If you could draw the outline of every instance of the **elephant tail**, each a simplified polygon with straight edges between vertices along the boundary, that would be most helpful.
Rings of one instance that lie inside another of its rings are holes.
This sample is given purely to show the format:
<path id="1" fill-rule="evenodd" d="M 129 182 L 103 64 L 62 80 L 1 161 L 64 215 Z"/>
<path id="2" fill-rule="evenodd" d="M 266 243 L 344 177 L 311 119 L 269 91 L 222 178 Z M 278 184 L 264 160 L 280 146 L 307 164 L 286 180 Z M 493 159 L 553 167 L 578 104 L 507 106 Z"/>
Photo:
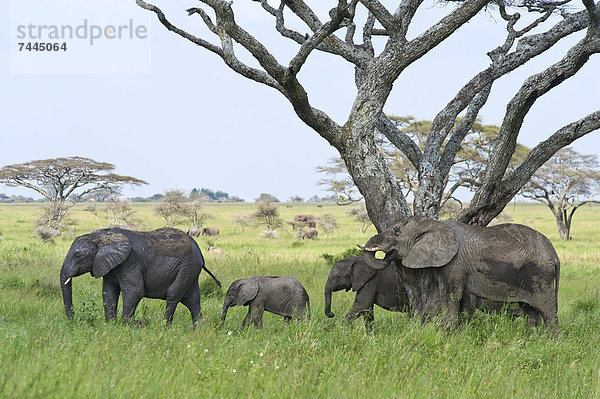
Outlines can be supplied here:
<path id="1" fill-rule="evenodd" d="M 213 278 L 218 286 L 221 287 L 221 283 L 212 273 L 209 269 L 208 270 L 204 264 L 202 267 L 203 271 L 204 270 Z"/>
<path id="2" fill-rule="evenodd" d="M 558 312 L 558 292 L 559 288 L 560 270 L 560 261 L 557 256 L 555 263 L 555 288 L 556 308 L 556 312 Z"/>
<path id="3" fill-rule="evenodd" d="M 205 263 L 205 261 L 201 251 L 195 239 L 194 239 L 190 236 L 189 238 L 193 248 L 198 251 L 202 264 L 202 269 L 206 271 L 214 280 L 219 287 L 221 287 L 221 282 L 214 276 L 210 270 L 206 268 Z"/>

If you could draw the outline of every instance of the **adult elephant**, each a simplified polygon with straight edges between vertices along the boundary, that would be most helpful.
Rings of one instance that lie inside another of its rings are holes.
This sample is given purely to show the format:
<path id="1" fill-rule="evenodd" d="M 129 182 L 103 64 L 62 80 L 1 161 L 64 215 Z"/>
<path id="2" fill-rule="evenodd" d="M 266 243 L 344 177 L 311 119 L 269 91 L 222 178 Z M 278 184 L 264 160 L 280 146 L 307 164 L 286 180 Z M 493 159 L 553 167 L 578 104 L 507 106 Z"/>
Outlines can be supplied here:
<path id="1" fill-rule="evenodd" d="M 202 232 L 203 231 L 199 228 L 194 227 L 190 228 L 189 228 L 184 231 L 186 234 L 191 235 L 189 236 L 199 237 Z"/>
<path id="2" fill-rule="evenodd" d="M 305 227 L 312 228 L 316 228 L 316 218 L 314 215 L 310 214 L 297 214 L 294 218 L 292 225 L 294 229 L 298 228 L 301 229 Z"/>
<path id="3" fill-rule="evenodd" d="M 105 315 L 107 321 L 115 318 L 119 295 L 123 298 L 123 318 L 127 320 L 133 317 L 137 306 L 142 297 L 154 298 L 166 300 L 165 318 L 167 325 L 171 323 L 176 306 L 180 302 L 190 310 L 194 327 L 202 317 L 198 279 L 199 274 L 203 268 L 220 286 L 220 282 L 205 266 L 203 257 L 195 240 L 182 231 L 171 228 L 162 228 L 148 232 L 138 232 L 122 229 L 105 229 L 77 237 L 72 244 L 63 263 L 60 273 L 60 279 L 65 310 L 67 318 L 73 318 L 72 299 L 72 278 L 89 272 L 95 278 L 103 277 L 103 285 L 102 289 Z"/>
<path id="4" fill-rule="evenodd" d="M 463 298 L 467 295 L 499 302 L 519 302 L 533 320 L 540 314 L 550 331 L 554 331 L 558 328 L 557 307 L 560 267 L 559 259 L 550 241 L 540 233 L 528 227 L 517 224 L 506 224 L 489 227 L 477 227 L 454 221 L 440 221 L 419 217 L 410 217 L 400 221 L 385 231 L 372 237 L 365 246 L 363 256 L 367 265 L 376 270 L 382 270 L 394 261 L 402 278 L 413 309 L 416 314 L 427 316 L 443 311 L 448 322 L 454 322 L 460 309 Z M 386 252 L 385 258 L 378 260 L 374 254 L 378 251 Z"/>
<path id="5" fill-rule="evenodd" d="M 220 232 L 218 228 L 214 227 L 207 227 L 202 229 L 202 235 L 205 236 L 215 236 L 219 235 Z"/>
<path id="6" fill-rule="evenodd" d="M 393 311 L 408 311 L 409 307 L 408 297 L 404 288 L 400 286 L 393 265 L 380 270 L 374 270 L 365 263 L 362 256 L 353 256 L 339 261 L 334 264 L 331 270 L 324 289 L 325 299 L 325 314 L 332 319 L 335 315 L 331 310 L 332 292 L 343 290 L 357 292 L 352 308 L 345 316 L 347 322 L 351 322 L 360 316 L 364 318 L 366 330 L 371 330 L 374 322 L 374 304 L 386 310 Z"/>
<path id="7" fill-rule="evenodd" d="M 318 232 L 316 228 L 309 228 L 307 229 L 302 229 L 298 231 L 297 236 L 298 239 L 314 239 L 318 236 Z"/>

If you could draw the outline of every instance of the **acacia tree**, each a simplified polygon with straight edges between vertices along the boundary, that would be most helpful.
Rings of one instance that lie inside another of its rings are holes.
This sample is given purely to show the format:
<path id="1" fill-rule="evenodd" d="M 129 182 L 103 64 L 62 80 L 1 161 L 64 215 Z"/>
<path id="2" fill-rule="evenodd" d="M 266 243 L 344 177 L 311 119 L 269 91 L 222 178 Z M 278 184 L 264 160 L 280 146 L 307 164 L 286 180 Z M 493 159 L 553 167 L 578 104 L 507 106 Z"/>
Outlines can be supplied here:
<path id="1" fill-rule="evenodd" d="M 525 186 L 522 193 L 526 197 L 543 203 L 551 209 L 556 221 L 560 238 L 564 240 L 569 240 L 573 217 L 576 210 L 587 203 L 600 203 L 596 198 L 600 193 L 600 165 L 596 155 L 583 155 L 568 147 L 560 150 L 548 161 L 542 166 Z"/>
<path id="2" fill-rule="evenodd" d="M 407 68 L 446 40 L 478 13 L 495 2 L 488 0 L 468 0 L 452 2 L 448 14 L 413 39 L 407 35 L 415 14 L 422 11 L 423 0 L 401 0 L 393 11 L 377 0 L 338 0 L 325 22 L 302 0 L 269 1 L 255 0 L 274 21 L 275 29 L 296 48 L 296 53 L 286 65 L 276 58 L 273 51 L 236 22 L 234 2 L 220 0 L 200 0 L 201 6 L 187 9 L 189 16 L 198 17 L 217 44 L 173 25 L 161 9 L 143 0 L 135 0 L 139 6 L 154 13 L 167 29 L 220 57 L 232 70 L 245 77 L 275 89 L 288 100 L 299 118 L 337 149 L 360 192 L 364 196 L 369 215 L 379 231 L 399 216 L 420 215 L 437 218 L 445 182 L 463 141 L 490 96 L 494 82 L 551 48 L 562 39 L 585 30 L 585 36 L 565 52 L 562 59 L 526 79 L 507 105 L 499 136 L 489 157 L 482 182 L 469 206 L 457 218 L 466 223 L 486 225 L 494 218 L 529 179 L 555 152 L 582 136 L 600 128 L 600 110 L 564 126 L 534 148 L 513 173 L 506 173 L 524 119 L 538 99 L 576 74 L 593 54 L 600 52 L 599 6 L 592 0 L 582 0 L 584 9 L 572 11 L 564 5 L 570 0 L 538 0 L 496 1 L 498 17 L 506 22 L 506 40 L 502 43 L 490 45 L 490 65 L 473 76 L 434 118 L 423 149 L 393 124 L 383 111 L 394 83 Z M 354 66 L 357 93 L 346 122 L 338 124 L 322 110 L 313 106 L 298 74 L 314 51 L 329 53 Z M 414 196 L 412 212 L 400 184 L 376 145 L 375 128 L 405 155 L 418 172 L 419 186 Z M 517 30 L 518 12 L 511 13 L 515 6 L 532 14 L 532 22 Z M 243 47 L 260 65 L 245 64 L 236 54 L 236 46 Z M 381 51 L 372 44 L 375 35 L 386 41 Z M 292 16 L 306 27 L 301 31 L 288 23 Z M 549 27 L 550 17 L 558 11 L 562 18 Z M 368 15 L 363 21 L 358 17 L 366 10 Z M 362 36 L 356 33 L 362 25 Z"/>
<path id="3" fill-rule="evenodd" d="M 112 164 L 81 157 L 69 157 L 32 161 L 19 164 L 7 165 L 0 169 L 0 183 L 13 187 L 21 186 L 34 190 L 46 198 L 50 203 L 48 208 L 50 211 L 46 223 L 50 228 L 57 228 L 65 217 L 72 206 L 81 201 L 84 196 L 97 192 L 103 192 L 107 191 L 117 193 L 120 187 L 126 184 L 135 185 L 148 184 L 144 181 L 130 176 L 126 176 L 110 173 L 116 168 Z"/>

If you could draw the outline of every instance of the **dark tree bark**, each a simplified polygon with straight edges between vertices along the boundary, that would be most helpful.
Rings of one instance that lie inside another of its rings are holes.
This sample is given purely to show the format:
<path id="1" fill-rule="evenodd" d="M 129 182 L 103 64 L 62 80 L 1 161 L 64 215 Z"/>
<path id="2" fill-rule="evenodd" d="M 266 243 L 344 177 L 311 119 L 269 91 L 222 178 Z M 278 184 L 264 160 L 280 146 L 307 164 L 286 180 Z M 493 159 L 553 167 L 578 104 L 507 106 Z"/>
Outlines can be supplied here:
<path id="1" fill-rule="evenodd" d="M 490 65 L 474 76 L 436 116 L 423 150 L 391 123 L 383 110 L 394 83 L 406 68 L 435 48 L 489 4 L 489 0 L 469 0 L 454 2 L 447 15 L 415 38 L 409 39 L 406 34 L 423 0 L 400 0 L 393 12 L 376 0 L 340 0 L 329 12 L 329 21 L 323 22 L 304 0 L 288 0 L 272 5 L 266 0 L 254 0 L 274 19 L 275 29 L 297 47 L 297 53 L 286 66 L 282 65 L 267 47 L 236 23 L 233 3 L 220 0 L 200 0 L 201 6 L 186 10 L 191 15 L 198 16 L 220 42 L 220 46 L 175 27 L 159 8 L 142 0 L 135 0 L 139 6 L 154 13 L 167 29 L 217 55 L 235 72 L 277 90 L 289 101 L 298 117 L 338 150 L 359 190 L 364 197 L 369 215 L 379 232 L 396 219 L 413 214 L 437 218 L 450 169 L 463 141 L 492 92 L 495 81 L 518 68 L 572 34 L 586 30 L 585 37 L 570 49 L 563 59 L 542 72 L 527 79 L 508 105 L 501 129 L 501 137 L 490 156 L 488 165 L 472 203 L 459 215 L 459 220 L 468 223 L 486 225 L 498 214 L 538 168 L 558 150 L 580 137 L 600 128 L 600 110 L 567 125 L 539 144 L 513 173 L 507 174 L 508 163 L 514 151 L 523 120 L 537 99 L 576 74 L 592 54 L 600 53 L 599 7 L 591 0 L 583 0 L 585 10 L 569 13 L 562 2 L 535 1 L 511 2 L 513 6 L 540 16 L 518 31 L 515 26 L 520 17 L 519 13 L 510 14 L 504 2 L 497 0 L 499 17 L 507 23 L 506 41 L 488 53 Z M 343 125 L 337 124 L 324 112 L 311 106 L 307 93 L 298 78 L 298 73 L 314 50 L 331 54 L 355 66 L 357 93 L 351 111 Z M 407 157 L 419 173 L 419 183 L 412 209 L 402 193 L 401 187 L 375 142 L 376 128 Z M 235 54 L 234 42 L 248 51 L 261 66 L 257 68 L 242 63 Z M 287 27 L 283 12 L 295 14 L 311 33 L 306 34 Z M 369 16 L 362 22 L 362 43 L 355 43 L 359 8 L 366 10 Z M 551 15 L 560 9 L 563 19 L 549 28 L 541 28 Z M 372 40 L 375 35 L 386 39 L 385 47 L 377 54 Z M 460 113 L 464 117 L 457 123 Z"/>

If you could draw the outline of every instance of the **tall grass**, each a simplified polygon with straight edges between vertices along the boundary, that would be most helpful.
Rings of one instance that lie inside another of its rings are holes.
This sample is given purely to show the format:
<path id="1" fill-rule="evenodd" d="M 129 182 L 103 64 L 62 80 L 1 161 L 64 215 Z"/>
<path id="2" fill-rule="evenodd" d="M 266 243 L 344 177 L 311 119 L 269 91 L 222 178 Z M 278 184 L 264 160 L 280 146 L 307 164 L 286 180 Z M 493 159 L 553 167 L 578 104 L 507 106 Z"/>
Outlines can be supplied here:
<path id="1" fill-rule="evenodd" d="M 361 235 L 357 223 L 341 208 L 330 205 L 280 205 L 281 216 L 290 222 L 296 213 L 333 214 L 342 227 L 327 238 L 297 242 L 290 226 L 280 232 L 280 239 L 261 239 L 259 226 L 236 231 L 231 219 L 253 211 L 253 204 L 210 204 L 207 209 L 215 217 L 207 223 L 222 230 L 214 245 L 223 248 L 224 255 L 205 254 L 207 266 L 224 284 L 220 290 L 204 272 L 200 276 L 204 320 L 199 328 L 193 331 L 188 310 L 179 305 L 170 329 L 163 326 L 164 301 L 142 299 L 135 318 L 148 320 L 144 328 L 118 322 L 104 323 L 100 281 L 88 275 L 73 279 L 76 318 L 71 322 L 65 318 L 57 273 L 73 238 L 98 226 L 95 218 L 80 207 L 74 208 L 75 229 L 47 245 L 32 236 L 37 205 L 0 205 L 0 398 L 48 397 L 111 398 L 211 397 L 294 398 L 302 397 L 437 398 L 501 398 L 524 397 L 583 398 L 600 397 L 600 293 L 599 208 L 585 208 L 576 213 L 572 241 L 560 242 L 551 213 L 543 206 L 518 204 L 507 209 L 514 221 L 530 225 L 547 235 L 553 241 L 562 262 L 559 302 L 559 335 L 549 339 L 544 330 L 529 329 L 523 319 L 479 313 L 469 322 L 450 332 L 437 323 L 421 324 L 404 314 L 375 309 L 375 333 L 366 333 L 362 319 L 347 327 L 342 321 L 354 298 L 353 293 L 339 292 L 333 295 L 334 320 L 324 316 L 323 287 L 330 268 L 321 254 L 337 255 L 374 235 L 373 228 Z M 284 325 L 281 317 L 265 313 L 263 330 L 239 329 L 247 308 L 232 308 L 224 325 L 220 321 L 220 310 L 227 285 L 238 278 L 259 275 L 292 274 L 304 284 L 311 298 L 312 320 Z M 147 229 L 163 226 L 147 204 L 135 206 Z M 200 247 L 205 250 L 209 243 L 199 237 Z"/>

